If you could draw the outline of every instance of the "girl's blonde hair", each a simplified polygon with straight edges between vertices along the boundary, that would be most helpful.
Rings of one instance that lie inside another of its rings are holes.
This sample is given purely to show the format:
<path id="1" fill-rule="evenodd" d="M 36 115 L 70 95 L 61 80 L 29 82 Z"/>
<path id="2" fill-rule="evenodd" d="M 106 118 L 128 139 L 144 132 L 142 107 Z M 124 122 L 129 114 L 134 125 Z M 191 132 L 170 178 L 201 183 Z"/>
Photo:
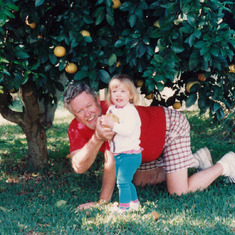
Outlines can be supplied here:
<path id="1" fill-rule="evenodd" d="M 120 74 L 113 76 L 109 83 L 109 87 L 107 97 L 107 102 L 112 105 L 111 94 L 112 89 L 117 88 L 120 84 L 124 84 L 128 89 L 130 93 L 133 97 L 129 102 L 135 105 L 137 105 L 137 104 L 139 100 L 139 94 L 135 86 L 133 81 L 132 81 L 131 77 L 125 74 Z"/>

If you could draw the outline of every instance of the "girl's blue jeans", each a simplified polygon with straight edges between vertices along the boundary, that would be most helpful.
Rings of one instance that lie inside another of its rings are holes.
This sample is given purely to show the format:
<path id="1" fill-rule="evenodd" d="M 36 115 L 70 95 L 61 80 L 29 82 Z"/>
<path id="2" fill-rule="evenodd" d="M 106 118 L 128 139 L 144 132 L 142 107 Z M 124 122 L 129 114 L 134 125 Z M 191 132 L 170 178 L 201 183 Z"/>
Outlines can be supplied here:
<path id="1" fill-rule="evenodd" d="M 136 189 L 133 183 L 132 184 L 133 177 L 136 171 L 140 165 L 141 163 L 142 158 L 141 153 L 137 153 L 139 154 L 121 154 L 114 156 L 115 162 L 116 171 L 117 185 L 119 189 L 119 203 L 129 203 L 138 199 Z"/>

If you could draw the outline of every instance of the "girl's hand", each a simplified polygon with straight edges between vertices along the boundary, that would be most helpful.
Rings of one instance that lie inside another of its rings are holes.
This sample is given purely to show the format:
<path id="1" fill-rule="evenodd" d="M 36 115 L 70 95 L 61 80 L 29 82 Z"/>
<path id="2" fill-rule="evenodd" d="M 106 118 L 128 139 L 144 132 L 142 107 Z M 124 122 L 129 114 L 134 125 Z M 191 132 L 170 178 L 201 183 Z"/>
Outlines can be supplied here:
<path id="1" fill-rule="evenodd" d="M 98 139 L 102 140 L 103 141 L 111 140 L 115 134 L 112 130 L 113 129 L 107 128 L 109 127 L 104 127 L 101 120 L 102 118 L 103 117 L 99 117 L 97 121 L 97 123 L 95 133 Z"/>
<path id="2" fill-rule="evenodd" d="M 107 116 L 109 115 L 102 115 L 101 118 L 101 124 L 103 127 L 113 129 L 114 123 L 114 119 L 113 121 L 112 115 Z"/>

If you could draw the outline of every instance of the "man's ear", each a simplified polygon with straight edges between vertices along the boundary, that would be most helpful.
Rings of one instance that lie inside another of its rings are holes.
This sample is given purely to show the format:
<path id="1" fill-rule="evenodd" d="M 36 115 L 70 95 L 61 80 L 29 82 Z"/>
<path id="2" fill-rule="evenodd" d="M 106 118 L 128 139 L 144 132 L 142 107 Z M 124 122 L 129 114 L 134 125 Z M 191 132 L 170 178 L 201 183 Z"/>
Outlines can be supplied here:
<path id="1" fill-rule="evenodd" d="M 98 104 L 100 105 L 100 100 L 98 94 L 97 97 L 96 96 Z"/>

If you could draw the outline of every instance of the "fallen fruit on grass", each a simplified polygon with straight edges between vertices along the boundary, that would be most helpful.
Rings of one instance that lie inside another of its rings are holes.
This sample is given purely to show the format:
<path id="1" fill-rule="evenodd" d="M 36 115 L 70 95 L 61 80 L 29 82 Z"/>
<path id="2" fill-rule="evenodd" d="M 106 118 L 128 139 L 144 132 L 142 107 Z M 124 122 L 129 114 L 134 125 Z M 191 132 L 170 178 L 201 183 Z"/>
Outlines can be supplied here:
<path id="1" fill-rule="evenodd" d="M 188 83 L 187 83 L 186 87 L 186 91 L 189 93 L 192 86 L 196 85 L 194 84 L 199 84 L 200 86 L 200 82 L 196 81 L 192 81 Z"/>
<path id="2" fill-rule="evenodd" d="M 154 211 L 150 214 L 153 216 L 154 220 L 156 220 L 160 217 L 158 213 L 155 211 Z"/>
<path id="3" fill-rule="evenodd" d="M 66 49 L 62 46 L 57 46 L 54 48 L 54 52 L 55 56 L 59 57 L 63 57 L 66 53 Z"/>
<path id="4" fill-rule="evenodd" d="M 176 109 L 180 109 L 182 106 L 180 102 L 176 102 L 173 104 L 173 108 Z"/>
<path id="5" fill-rule="evenodd" d="M 202 81 L 206 81 L 206 77 L 205 77 L 204 73 L 202 73 L 198 75 L 198 80 Z"/>
<path id="6" fill-rule="evenodd" d="M 71 62 L 69 63 L 68 64 L 65 68 L 65 71 L 70 74 L 73 74 L 77 72 L 78 68 L 79 67 L 75 64 Z"/>

